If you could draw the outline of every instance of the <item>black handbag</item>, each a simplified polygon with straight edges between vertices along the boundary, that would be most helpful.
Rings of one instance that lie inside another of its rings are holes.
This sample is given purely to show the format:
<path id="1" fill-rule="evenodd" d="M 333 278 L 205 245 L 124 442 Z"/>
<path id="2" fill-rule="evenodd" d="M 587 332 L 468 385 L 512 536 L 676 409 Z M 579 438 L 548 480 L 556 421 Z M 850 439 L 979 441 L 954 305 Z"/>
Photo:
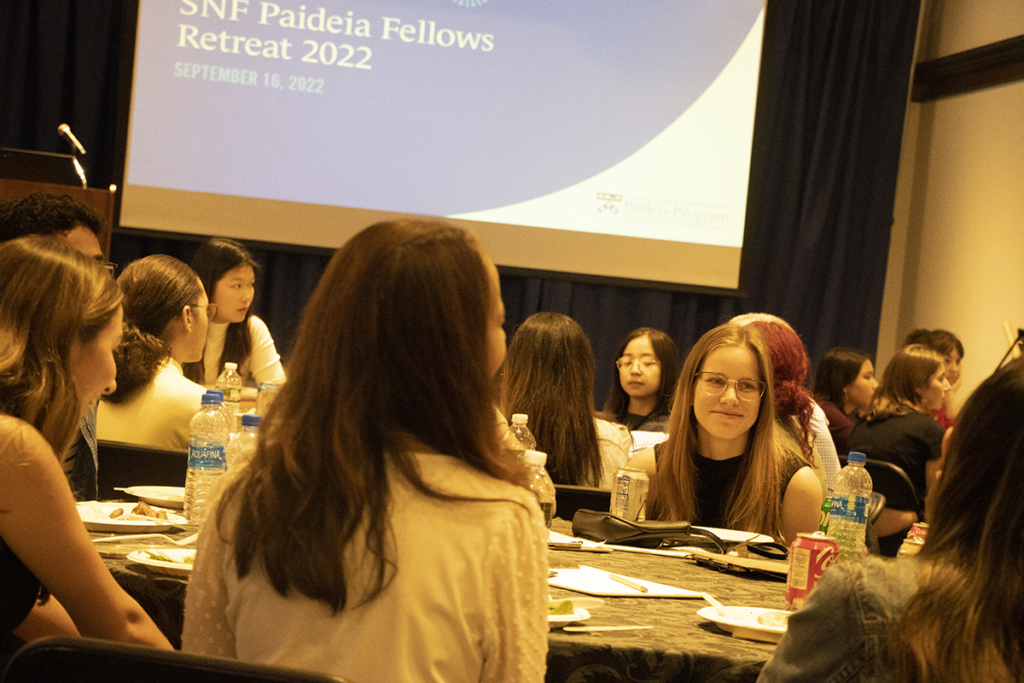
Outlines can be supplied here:
<path id="1" fill-rule="evenodd" d="M 713 533 L 704 529 L 694 528 L 687 521 L 633 521 L 605 512 L 582 509 L 576 511 L 572 523 L 573 536 L 615 545 L 628 545 L 647 548 L 669 547 L 681 545 L 714 549 L 715 552 L 726 553 L 726 545 Z"/>

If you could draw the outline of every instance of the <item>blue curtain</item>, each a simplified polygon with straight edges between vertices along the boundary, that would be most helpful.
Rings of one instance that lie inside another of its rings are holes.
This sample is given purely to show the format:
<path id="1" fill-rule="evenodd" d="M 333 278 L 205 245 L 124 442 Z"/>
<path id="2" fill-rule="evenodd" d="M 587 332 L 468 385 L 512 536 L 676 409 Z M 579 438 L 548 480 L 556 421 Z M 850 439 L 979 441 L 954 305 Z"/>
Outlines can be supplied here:
<path id="1" fill-rule="evenodd" d="M 590 335 L 598 363 L 595 402 L 600 406 L 614 377 L 612 357 L 621 338 L 635 327 L 650 326 L 669 332 L 683 355 L 702 333 L 740 312 L 761 311 L 782 316 L 801 334 L 814 361 L 837 344 L 874 352 L 878 333 L 902 129 L 921 0 L 768 0 L 751 185 L 746 298 L 586 283 L 560 277 L 501 276 L 510 336 L 528 315 L 545 309 L 573 316 Z M 2 146 L 56 152 L 66 151 L 55 128 L 68 121 L 89 151 L 85 159 L 92 187 L 114 183 L 117 91 L 122 24 L 128 14 L 122 3 L 103 0 L 6 0 L 0 6 L 0 140 Z M 283 353 L 287 355 L 301 310 L 330 255 L 272 245 L 252 245 L 263 269 L 256 311 L 266 320 Z M 125 230 L 114 233 L 111 260 L 123 264 L 149 253 L 167 253 L 189 261 L 197 245 L 194 239 Z"/>

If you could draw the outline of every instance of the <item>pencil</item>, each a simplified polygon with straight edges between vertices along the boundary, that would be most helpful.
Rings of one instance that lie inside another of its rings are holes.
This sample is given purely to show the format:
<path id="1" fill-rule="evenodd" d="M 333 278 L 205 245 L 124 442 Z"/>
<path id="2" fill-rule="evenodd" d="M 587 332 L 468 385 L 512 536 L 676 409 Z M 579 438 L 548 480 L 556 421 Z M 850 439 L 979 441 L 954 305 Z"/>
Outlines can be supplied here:
<path id="1" fill-rule="evenodd" d="M 648 593 L 650 589 L 628 578 L 609 573 L 609 578 L 613 580 L 643 593 Z"/>

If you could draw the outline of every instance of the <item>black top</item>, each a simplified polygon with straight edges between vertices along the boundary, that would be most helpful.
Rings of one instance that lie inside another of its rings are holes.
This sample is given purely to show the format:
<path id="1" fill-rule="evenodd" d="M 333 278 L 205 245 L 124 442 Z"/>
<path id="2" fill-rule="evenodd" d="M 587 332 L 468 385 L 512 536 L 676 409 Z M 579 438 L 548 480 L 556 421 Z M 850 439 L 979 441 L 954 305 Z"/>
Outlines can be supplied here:
<path id="1" fill-rule="evenodd" d="M 723 460 L 714 460 L 699 455 L 695 458 L 696 470 L 696 518 L 690 521 L 692 525 L 722 528 L 727 528 L 726 518 L 727 508 L 735 487 L 739 486 L 739 476 L 743 455 Z M 787 453 L 780 484 L 780 497 L 783 497 L 792 478 L 805 463 Z M 665 444 L 659 444 L 654 447 L 654 452 L 656 464 Z"/>
<path id="2" fill-rule="evenodd" d="M 941 457 L 941 447 L 944 431 L 930 414 L 913 413 L 871 421 L 861 421 L 855 425 L 848 440 L 849 450 L 865 453 L 868 458 L 886 461 L 901 467 L 907 474 L 913 484 L 919 499 L 924 501 L 926 493 L 926 482 L 925 469 L 926 463 Z M 915 510 L 914 501 L 895 494 L 890 500 L 890 491 L 881 491 L 886 497 L 886 506 L 898 510 Z"/>
<path id="3" fill-rule="evenodd" d="M 615 417 L 613 421 L 617 422 L 625 426 L 631 431 L 668 432 L 668 425 L 669 415 L 651 416 L 653 415 L 639 415 L 627 413 Z"/>
<path id="4" fill-rule="evenodd" d="M 36 578 L 13 552 L 0 539 L 0 643 L 6 640 L 12 631 L 23 622 L 33 607 L 39 595 L 40 585 Z"/>

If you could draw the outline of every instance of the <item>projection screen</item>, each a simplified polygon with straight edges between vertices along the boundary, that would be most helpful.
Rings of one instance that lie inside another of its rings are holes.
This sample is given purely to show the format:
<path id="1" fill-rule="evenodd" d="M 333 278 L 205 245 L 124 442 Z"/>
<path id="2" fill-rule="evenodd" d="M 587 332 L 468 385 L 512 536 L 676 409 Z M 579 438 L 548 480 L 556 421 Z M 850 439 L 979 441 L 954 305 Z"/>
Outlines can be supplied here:
<path id="1" fill-rule="evenodd" d="M 120 224 L 125 227 L 333 248 L 370 222 L 402 215 L 442 216 L 473 231 L 497 264 L 508 268 L 726 290 L 739 287 L 764 9 L 763 0 L 306 0 L 140 0 Z"/>

